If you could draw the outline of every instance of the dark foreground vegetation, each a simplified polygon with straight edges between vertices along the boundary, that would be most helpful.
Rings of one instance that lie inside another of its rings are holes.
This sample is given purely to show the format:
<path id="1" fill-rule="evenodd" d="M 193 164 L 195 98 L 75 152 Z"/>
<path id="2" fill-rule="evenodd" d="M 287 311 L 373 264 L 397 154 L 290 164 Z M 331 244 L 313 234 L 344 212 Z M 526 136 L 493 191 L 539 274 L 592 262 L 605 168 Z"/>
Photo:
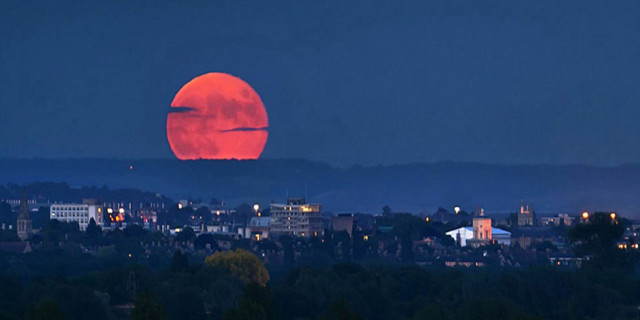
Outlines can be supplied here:
<path id="1" fill-rule="evenodd" d="M 34 279 L 24 282 L 19 278 L 8 275 L 0 276 L 0 319 L 127 319 L 130 312 L 133 319 L 624 319 L 634 317 L 638 294 L 638 281 L 634 275 L 616 270 L 597 271 L 593 270 L 576 271 L 545 268 L 488 270 L 484 269 L 463 269 L 423 268 L 412 266 L 362 266 L 355 264 L 338 264 L 324 268 L 303 267 L 293 269 L 281 278 L 271 280 L 267 286 L 242 281 L 222 268 L 202 265 L 190 266 L 183 270 L 164 270 L 156 272 L 141 266 L 127 266 L 75 277 L 49 277 Z"/>

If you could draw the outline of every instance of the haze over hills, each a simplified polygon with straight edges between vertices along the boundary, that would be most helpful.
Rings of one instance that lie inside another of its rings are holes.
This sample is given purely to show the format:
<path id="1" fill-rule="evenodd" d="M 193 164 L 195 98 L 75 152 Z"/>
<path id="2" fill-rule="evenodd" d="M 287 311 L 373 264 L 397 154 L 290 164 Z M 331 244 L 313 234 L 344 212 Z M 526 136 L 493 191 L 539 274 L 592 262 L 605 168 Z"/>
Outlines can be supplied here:
<path id="1" fill-rule="evenodd" d="M 537 213 L 576 212 L 584 210 L 614 210 L 626 216 L 640 217 L 640 163 L 611 167 L 599 167 L 579 165 L 506 165 L 444 162 L 440 163 L 365 167 L 336 168 L 324 163 L 301 160 L 213 161 L 77 159 L 0 159 L 0 183 L 24 183 L 48 181 L 66 182 L 73 186 L 107 186 L 111 188 L 134 188 L 161 193 L 174 199 L 200 198 L 207 202 L 212 198 L 223 200 L 232 207 L 243 202 L 252 203 L 282 202 L 288 196 L 307 196 L 310 201 L 322 203 L 326 211 L 379 213 L 383 205 L 389 205 L 395 211 L 407 211 L 417 213 L 432 213 L 439 207 L 450 208 L 457 204 L 469 212 L 477 206 L 484 207 L 487 213 L 504 213 L 518 210 L 521 199 L 534 202 Z"/>

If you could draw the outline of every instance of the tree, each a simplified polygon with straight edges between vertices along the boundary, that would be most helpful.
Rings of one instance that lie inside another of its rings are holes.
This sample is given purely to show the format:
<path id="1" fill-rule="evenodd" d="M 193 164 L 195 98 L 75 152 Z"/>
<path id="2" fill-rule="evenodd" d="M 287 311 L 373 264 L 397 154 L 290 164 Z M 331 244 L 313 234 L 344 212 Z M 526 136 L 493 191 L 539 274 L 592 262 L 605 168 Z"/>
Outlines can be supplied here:
<path id="1" fill-rule="evenodd" d="M 365 318 L 357 312 L 351 310 L 347 304 L 344 299 L 338 299 L 331 302 L 329 316 L 323 318 L 325 319 L 340 320 L 362 320 Z"/>
<path id="2" fill-rule="evenodd" d="M 225 319 L 242 320 L 260 320 L 275 319 L 275 314 L 274 303 L 272 295 L 268 287 L 262 286 L 256 283 L 250 283 L 245 288 L 243 295 L 236 308 L 231 308 L 225 315 Z"/>
<path id="3" fill-rule="evenodd" d="M 176 241 L 181 242 L 193 241 L 194 240 L 196 236 L 194 230 L 190 227 L 185 227 L 182 231 L 178 233 L 176 237 Z"/>
<path id="4" fill-rule="evenodd" d="M 622 237 L 624 233 L 625 227 L 619 218 L 612 219 L 609 213 L 597 212 L 589 216 L 588 220 L 573 227 L 568 234 L 570 243 L 573 245 L 574 252 L 577 256 L 589 258 L 589 264 L 599 267 L 615 266 L 624 261 L 625 255 L 623 251 L 617 248 L 617 243 Z"/>
<path id="5" fill-rule="evenodd" d="M 101 236 L 102 232 L 102 231 L 101 227 L 97 226 L 96 221 L 92 218 L 91 218 L 87 227 L 85 233 L 88 238 L 93 240 L 97 239 Z"/>
<path id="6" fill-rule="evenodd" d="M 288 265 L 292 265 L 295 261 L 295 257 L 293 245 L 293 239 L 288 235 L 281 235 L 278 240 L 281 245 L 283 249 L 283 257 L 284 263 Z"/>
<path id="7" fill-rule="evenodd" d="M 383 206 L 382 211 L 383 216 L 387 217 L 392 215 L 392 211 L 390 207 L 388 205 L 384 205 L 386 206 Z"/>
<path id="8" fill-rule="evenodd" d="M 452 236 L 444 234 L 446 235 L 442 236 L 441 241 L 440 241 L 442 245 L 447 247 L 452 246 L 456 244 L 456 241 Z"/>
<path id="9" fill-rule="evenodd" d="M 413 242 L 410 235 L 409 234 L 405 234 L 401 236 L 401 258 L 402 262 L 408 263 L 414 261 Z"/>
<path id="10" fill-rule="evenodd" d="M 58 303 L 53 300 L 48 299 L 39 303 L 39 304 L 28 309 L 24 319 L 31 320 L 65 320 L 65 315 Z"/>
<path id="11" fill-rule="evenodd" d="M 174 273 L 178 273 L 186 271 L 189 267 L 188 259 L 187 259 L 186 255 L 181 252 L 181 250 L 177 250 L 174 254 L 171 264 L 170 269 L 170 271 Z"/>
<path id="12" fill-rule="evenodd" d="M 224 252 L 217 252 L 205 259 L 205 264 L 213 267 L 220 268 L 234 276 L 239 278 L 246 283 L 256 282 L 264 287 L 270 278 L 267 270 L 260 259 L 250 252 L 242 249 L 238 249 L 234 251 Z"/>
<path id="13" fill-rule="evenodd" d="M 8 202 L 2 201 L 0 203 L 0 222 L 5 223 L 9 223 L 13 224 L 16 217 L 15 217 L 11 207 L 12 206 L 7 203 Z"/>
<path id="14" fill-rule="evenodd" d="M 154 298 L 150 293 L 142 293 L 137 295 L 135 302 L 134 308 L 131 314 L 131 320 L 163 320 L 167 318 L 164 309 Z"/>
<path id="15" fill-rule="evenodd" d="M 209 249 L 216 251 L 218 250 L 218 245 L 215 236 L 211 234 L 202 234 L 204 235 L 200 235 L 195 239 L 194 244 L 195 249 L 201 250 L 202 249 L 206 249 L 208 244 L 209 245 Z"/>
<path id="16" fill-rule="evenodd" d="M 202 219 L 202 221 L 209 221 L 211 218 L 211 211 L 208 207 L 204 206 L 202 206 L 195 211 L 195 215 L 197 219 L 198 218 Z"/>

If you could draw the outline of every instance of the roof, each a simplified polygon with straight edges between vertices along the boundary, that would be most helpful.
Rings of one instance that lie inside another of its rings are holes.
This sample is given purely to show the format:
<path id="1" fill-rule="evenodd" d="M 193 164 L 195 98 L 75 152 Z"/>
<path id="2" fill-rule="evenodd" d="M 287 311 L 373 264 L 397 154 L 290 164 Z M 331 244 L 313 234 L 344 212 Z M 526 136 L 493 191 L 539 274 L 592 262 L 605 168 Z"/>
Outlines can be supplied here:
<path id="1" fill-rule="evenodd" d="M 250 224 L 250 227 L 265 227 L 265 228 L 270 226 L 271 218 L 269 217 L 252 217 L 249 224 Z"/>
<path id="2" fill-rule="evenodd" d="M 498 234 L 510 235 L 511 233 L 511 232 L 501 229 L 493 227 L 491 228 L 493 236 L 494 235 L 500 235 Z M 470 227 L 461 227 L 451 230 L 450 230 L 445 233 L 448 233 L 464 229 L 467 231 L 472 232 L 474 228 Z"/>
<path id="3" fill-rule="evenodd" d="M 498 228 L 493 228 L 492 226 L 492 233 L 493 235 L 497 234 L 501 234 L 510 235 L 511 233 L 511 232 Z"/>

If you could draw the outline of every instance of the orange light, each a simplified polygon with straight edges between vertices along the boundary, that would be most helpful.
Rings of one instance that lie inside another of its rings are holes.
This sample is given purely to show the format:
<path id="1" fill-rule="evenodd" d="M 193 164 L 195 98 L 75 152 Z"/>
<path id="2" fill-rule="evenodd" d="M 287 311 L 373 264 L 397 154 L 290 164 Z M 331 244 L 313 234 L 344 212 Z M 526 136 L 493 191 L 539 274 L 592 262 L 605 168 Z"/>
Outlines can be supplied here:
<path id="1" fill-rule="evenodd" d="M 610 216 L 612 220 L 615 220 L 616 218 L 616 214 L 617 213 L 614 212 L 610 213 Z"/>
<path id="2" fill-rule="evenodd" d="M 582 213 L 582 218 L 586 220 L 587 219 L 589 218 L 589 213 L 586 211 Z"/>
<path id="3" fill-rule="evenodd" d="M 429 222 L 430 220 L 429 216 L 428 218 L 427 216 L 425 219 L 426 222 Z"/>

